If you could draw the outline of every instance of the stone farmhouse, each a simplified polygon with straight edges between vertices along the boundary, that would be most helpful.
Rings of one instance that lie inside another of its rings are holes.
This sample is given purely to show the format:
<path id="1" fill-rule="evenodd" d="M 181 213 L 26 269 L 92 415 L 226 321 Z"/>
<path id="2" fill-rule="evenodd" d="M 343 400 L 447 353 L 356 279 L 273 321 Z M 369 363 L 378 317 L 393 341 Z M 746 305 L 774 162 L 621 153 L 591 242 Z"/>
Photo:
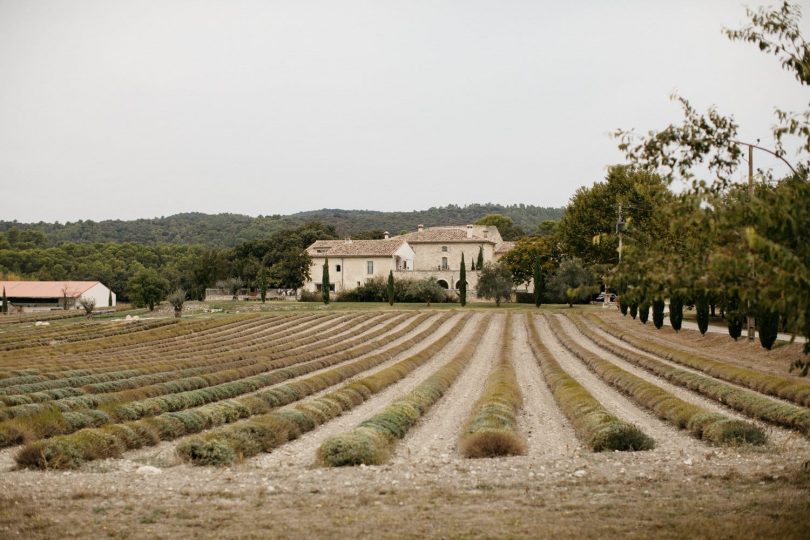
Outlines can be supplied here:
<path id="1" fill-rule="evenodd" d="M 468 295 L 474 298 L 474 293 L 477 282 L 477 272 L 470 271 L 472 262 L 477 261 L 479 250 L 483 252 L 484 263 L 496 262 L 514 246 L 513 242 L 503 241 L 497 227 L 479 225 L 426 227 L 419 225 L 417 231 L 391 237 L 386 232 L 383 240 L 318 240 L 306 249 L 312 260 L 310 272 L 311 280 L 304 285 L 305 291 L 321 291 L 322 266 L 328 256 L 329 263 L 330 290 L 337 293 L 353 289 L 374 278 L 387 278 L 390 270 L 394 272 L 395 279 L 419 280 L 428 277 L 435 277 L 443 288 L 456 292 L 459 287 L 461 257 L 463 252 L 467 271 Z"/>

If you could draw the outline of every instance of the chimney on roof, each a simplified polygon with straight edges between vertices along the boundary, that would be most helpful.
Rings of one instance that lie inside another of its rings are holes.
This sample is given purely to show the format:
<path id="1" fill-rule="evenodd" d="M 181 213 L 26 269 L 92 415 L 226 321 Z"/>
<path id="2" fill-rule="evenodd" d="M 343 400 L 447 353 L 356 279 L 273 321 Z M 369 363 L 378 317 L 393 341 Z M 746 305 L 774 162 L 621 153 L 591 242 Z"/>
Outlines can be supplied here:
<path id="1" fill-rule="evenodd" d="M 485 227 L 483 230 L 483 236 L 485 239 L 488 238 L 489 228 L 490 227 Z"/>
<path id="2" fill-rule="evenodd" d="M 423 224 L 419 224 L 417 227 L 418 232 L 422 232 L 424 230 L 424 226 Z"/>
<path id="3" fill-rule="evenodd" d="M 472 238 L 473 236 L 473 226 L 472 224 L 468 224 L 467 226 L 466 224 L 466 237 L 468 238 Z"/>
<path id="4" fill-rule="evenodd" d="M 388 231 L 385 231 L 384 234 L 384 239 L 389 239 L 390 235 Z"/>

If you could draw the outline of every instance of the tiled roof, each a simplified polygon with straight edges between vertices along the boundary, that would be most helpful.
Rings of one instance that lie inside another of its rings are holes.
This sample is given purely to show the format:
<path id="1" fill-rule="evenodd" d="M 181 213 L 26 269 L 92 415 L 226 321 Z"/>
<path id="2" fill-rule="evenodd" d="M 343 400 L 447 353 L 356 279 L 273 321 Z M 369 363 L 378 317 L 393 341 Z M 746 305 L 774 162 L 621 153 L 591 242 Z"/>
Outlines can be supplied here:
<path id="1" fill-rule="evenodd" d="M 79 296 L 98 283 L 98 281 L 0 281 L 0 293 L 4 287 L 8 298 L 60 298 L 64 295 L 63 291 L 66 291 L 68 297 L 74 298 Z"/>
<path id="2" fill-rule="evenodd" d="M 405 242 L 404 238 L 400 237 L 376 240 L 353 240 L 349 241 L 341 240 L 318 240 L 306 249 L 310 256 L 349 257 L 388 256 L 392 256 Z"/>
<path id="3" fill-rule="evenodd" d="M 512 241 L 504 241 L 496 246 L 495 251 L 496 254 L 504 254 L 514 248 L 516 243 Z"/>
<path id="4" fill-rule="evenodd" d="M 457 227 L 436 227 L 426 228 L 421 231 L 408 233 L 402 236 L 406 240 L 410 243 L 453 243 L 470 242 L 479 243 L 483 242 L 490 243 L 496 243 L 491 239 L 482 237 L 474 234 L 468 238 L 467 231 L 465 226 Z"/>

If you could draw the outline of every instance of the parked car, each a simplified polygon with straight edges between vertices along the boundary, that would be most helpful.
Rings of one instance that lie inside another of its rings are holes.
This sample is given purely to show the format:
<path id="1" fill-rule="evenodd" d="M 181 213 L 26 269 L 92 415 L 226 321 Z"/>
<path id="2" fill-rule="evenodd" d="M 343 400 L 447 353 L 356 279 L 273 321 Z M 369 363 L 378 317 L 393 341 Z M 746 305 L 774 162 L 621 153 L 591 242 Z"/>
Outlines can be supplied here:
<path id="1" fill-rule="evenodd" d="M 603 304 L 605 299 L 605 292 L 600 292 L 596 297 L 591 300 L 591 304 Z M 609 293 L 608 302 L 611 303 L 615 303 L 617 296 L 615 293 Z"/>

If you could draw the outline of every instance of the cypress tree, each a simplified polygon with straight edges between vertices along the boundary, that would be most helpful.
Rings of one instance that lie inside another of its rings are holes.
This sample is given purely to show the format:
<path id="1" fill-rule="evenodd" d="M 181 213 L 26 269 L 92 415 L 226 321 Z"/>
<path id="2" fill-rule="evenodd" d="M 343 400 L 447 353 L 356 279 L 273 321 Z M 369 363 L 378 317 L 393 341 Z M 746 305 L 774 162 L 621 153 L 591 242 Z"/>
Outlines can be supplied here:
<path id="1" fill-rule="evenodd" d="M 736 293 L 732 293 L 727 299 L 725 307 L 725 315 L 727 320 L 728 334 L 736 341 L 741 335 L 744 322 L 744 317 L 739 312 L 739 298 Z"/>
<path id="2" fill-rule="evenodd" d="M 628 312 L 628 305 L 624 302 L 622 298 L 620 296 L 619 301 L 619 309 L 623 316 L 626 316 Z"/>
<path id="3" fill-rule="evenodd" d="M 470 266 L 471 271 L 475 271 L 476 269 L 475 265 L 475 261 L 471 261 Z"/>
<path id="4" fill-rule="evenodd" d="M 632 303 L 629 308 L 629 312 L 633 320 L 634 319 L 635 321 L 638 311 L 638 304 L 636 303 Z"/>
<path id="5" fill-rule="evenodd" d="M 535 259 L 534 269 L 533 275 L 534 289 L 534 302 L 536 307 L 540 307 L 542 300 L 542 294 L 544 286 L 540 256 Z"/>
<path id="6" fill-rule="evenodd" d="M 461 306 L 464 307 L 467 302 L 467 290 L 466 275 L 465 260 L 463 252 L 462 254 L 460 267 L 459 282 L 459 298 Z"/>
<path id="7" fill-rule="evenodd" d="M 759 339 L 762 346 L 770 351 L 777 337 L 779 321 L 779 313 L 762 309 L 757 311 L 755 318 Z"/>
<path id="8" fill-rule="evenodd" d="M 639 316 L 639 320 L 643 323 L 641 324 L 646 324 L 648 320 L 649 316 L 650 306 L 649 301 L 644 300 L 639 304 L 639 310 L 638 314 Z"/>
<path id="9" fill-rule="evenodd" d="M 665 305 L 663 300 L 655 299 L 652 304 L 652 308 L 653 322 L 656 329 L 660 329 L 663 325 L 664 317 L 664 309 Z"/>
<path id="10" fill-rule="evenodd" d="M 707 332 L 709 324 L 709 305 L 707 296 L 702 290 L 696 294 L 696 311 L 698 328 L 702 335 Z"/>
<path id="11" fill-rule="evenodd" d="M 108 307 L 112 307 L 113 306 L 112 299 L 112 292 L 110 289 L 108 296 Z"/>
<path id="12" fill-rule="evenodd" d="M 8 304 L 5 287 L 3 287 L 2 306 L 2 313 L 8 313 Z"/>
<path id="13" fill-rule="evenodd" d="M 394 306 L 395 296 L 395 292 L 393 271 L 391 270 L 388 277 L 386 293 L 388 302 L 390 306 Z"/>
<path id="14" fill-rule="evenodd" d="M 677 332 L 681 329 L 683 317 L 683 301 L 678 295 L 671 295 L 670 302 L 670 320 L 672 328 Z"/>
<path id="15" fill-rule="evenodd" d="M 330 299 L 330 289 L 329 266 L 328 257 L 326 257 L 325 262 L 323 266 L 322 283 L 322 299 L 324 304 L 328 306 Z"/>
<path id="16" fill-rule="evenodd" d="M 483 247 L 479 245 L 479 251 L 477 259 L 477 268 L 479 271 L 483 268 L 484 264 Z"/>

